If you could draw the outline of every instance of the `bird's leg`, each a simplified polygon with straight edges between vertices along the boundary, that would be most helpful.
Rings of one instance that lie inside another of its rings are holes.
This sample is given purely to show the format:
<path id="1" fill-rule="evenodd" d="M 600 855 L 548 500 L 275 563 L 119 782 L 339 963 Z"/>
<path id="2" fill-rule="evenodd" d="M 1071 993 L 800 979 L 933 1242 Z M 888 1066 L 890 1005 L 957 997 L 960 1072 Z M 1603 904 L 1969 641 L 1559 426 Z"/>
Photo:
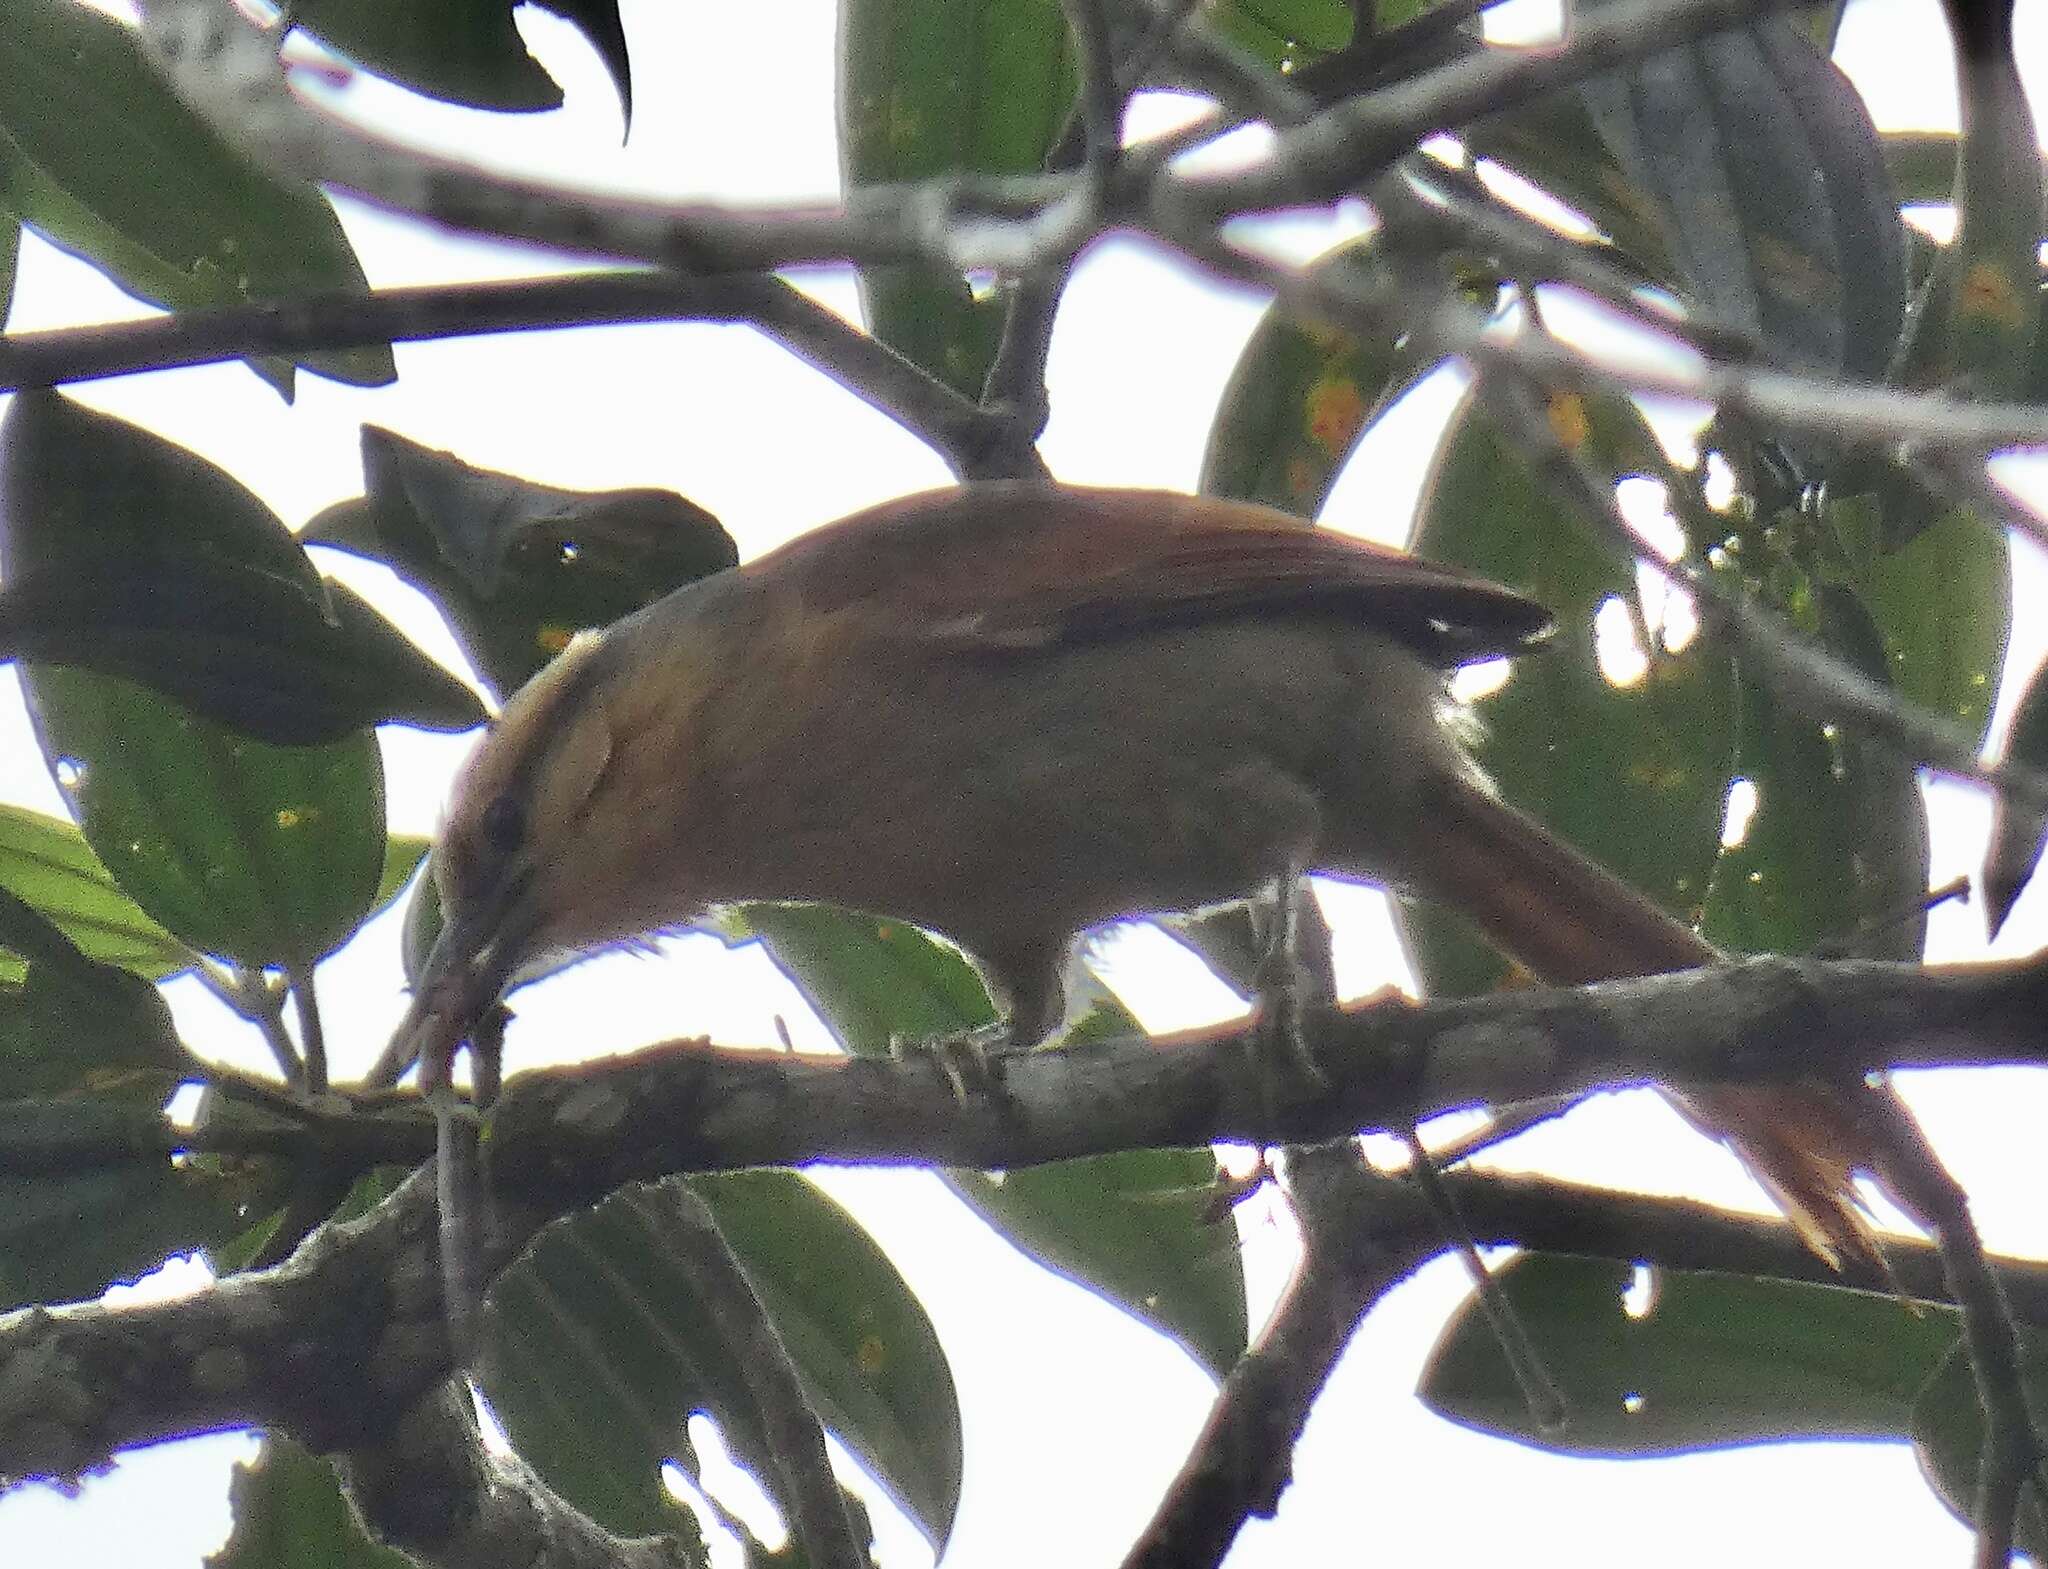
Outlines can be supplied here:
<path id="1" fill-rule="evenodd" d="M 451 1081 L 453 1050 L 428 1052 L 421 1062 L 423 1088 L 436 1120 L 436 1175 L 444 1314 L 453 1357 L 458 1367 L 470 1362 L 484 1285 L 482 1260 L 485 1238 L 492 1218 L 481 1130 L 482 1112 L 494 1103 L 502 1080 L 502 1045 L 510 1011 L 500 1002 L 487 1011 L 471 1032 L 472 1101 L 458 1100 Z"/>
<path id="2" fill-rule="evenodd" d="M 901 1060 L 919 1056 L 930 1060 L 946 1079 L 956 1101 L 964 1105 L 977 1097 L 1001 1095 L 1005 1057 L 1037 1046 L 1056 1032 L 1064 1014 L 1065 996 L 1060 954 L 1022 948 L 969 956 L 1000 1017 L 986 1024 L 916 1039 L 891 1037 L 891 1055 Z"/>
<path id="3" fill-rule="evenodd" d="M 1254 1038 L 1268 1100 L 1275 1104 L 1328 1089 L 1329 1081 L 1304 1033 L 1304 1017 L 1312 1004 L 1334 1004 L 1334 977 L 1331 971 L 1329 934 L 1306 875 L 1291 867 L 1275 879 L 1253 904 L 1254 930 L 1260 949 L 1253 977 L 1260 1010 Z"/>

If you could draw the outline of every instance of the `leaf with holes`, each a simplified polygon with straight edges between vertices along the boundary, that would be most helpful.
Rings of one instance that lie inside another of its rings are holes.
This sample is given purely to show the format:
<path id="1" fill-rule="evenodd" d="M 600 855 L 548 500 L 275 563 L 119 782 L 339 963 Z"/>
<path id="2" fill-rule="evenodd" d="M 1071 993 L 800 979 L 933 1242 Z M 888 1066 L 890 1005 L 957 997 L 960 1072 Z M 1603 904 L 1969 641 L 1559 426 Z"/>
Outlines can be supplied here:
<path id="1" fill-rule="evenodd" d="M 1728 663 L 1701 646 L 1658 655 L 1624 682 L 1603 673 L 1602 643 L 1618 642 L 1637 592 L 1633 562 L 1591 541 L 1586 526 L 1539 485 L 1483 412 L 1468 404 L 1439 453 L 1424 493 L 1415 549 L 1513 586 L 1548 606 L 1558 619 L 1555 639 L 1518 661 L 1504 687 L 1477 705 L 1483 729 L 1473 749 L 1506 798 L 1683 919 L 1690 919 L 1703 902 L 1717 851 L 1736 738 Z M 1501 971 L 1445 920 L 1430 919 L 1415 929 L 1417 957 L 1433 992 L 1484 982 Z M 1554 420 L 1576 428 L 1638 418 L 1625 405 L 1594 420 L 1571 398 L 1552 411 Z M 1601 443 L 1624 453 L 1629 442 L 1609 433 Z"/>
<path id="2" fill-rule="evenodd" d="M 1468 1297 L 1440 1334 L 1417 1391 L 1431 1410 L 1461 1425 L 1568 1455 L 1643 1457 L 1795 1438 L 1903 1438 L 1912 1424 L 1915 1396 L 1957 1340 L 1956 1314 L 1946 1308 L 1911 1309 L 1891 1297 L 1828 1286 L 1666 1270 L 1655 1271 L 1648 1309 L 1632 1315 L 1624 1302 L 1636 1274 L 1630 1265 L 1532 1252 L 1498 1270 L 1496 1282 L 1564 1397 L 1568 1415 L 1561 1430 L 1538 1429 L 1476 1297 Z"/>
<path id="3" fill-rule="evenodd" d="M 1821 722 L 1784 702 L 1762 682 L 1745 679 L 1740 686 L 1741 725 L 1736 770 L 1755 787 L 1755 807 L 1741 842 L 1725 849 L 1715 867 L 1703 921 L 1704 934 L 1718 946 L 1741 952 L 1795 954 L 1821 948 L 1846 956 L 1908 960 L 1922 953 L 1929 854 L 1928 827 L 1915 769 L 1884 740 L 1865 738 Z M 1851 589 L 1829 583 L 1816 590 L 1817 642 L 1875 681 L 1888 684 L 1878 631 Z"/>

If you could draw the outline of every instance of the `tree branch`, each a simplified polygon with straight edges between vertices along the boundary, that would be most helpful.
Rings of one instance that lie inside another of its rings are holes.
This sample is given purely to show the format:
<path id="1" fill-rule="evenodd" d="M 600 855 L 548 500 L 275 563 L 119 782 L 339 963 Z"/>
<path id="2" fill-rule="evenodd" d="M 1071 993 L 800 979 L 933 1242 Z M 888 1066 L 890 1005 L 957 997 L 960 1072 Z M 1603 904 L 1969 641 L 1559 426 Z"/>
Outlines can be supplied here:
<path id="1" fill-rule="evenodd" d="M 943 1073 L 926 1062 L 771 1055 L 679 1041 L 616 1061 L 515 1077 L 494 1116 L 498 1183 L 509 1194 L 539 1199 L 565 1188 L 591 1195 L 670 1172 L 809 1161 L 945 1163 L 992 1169 L 1134 1148 L 1317 1142 L 1371 1128 L 1399 1128 L 1449 1110 L 1645 1083 L 1771 1082 L 1892 1067 L 2048 1062 L 2048 965 L 2033 962 L 1928 970 L 1914 965 L 1765 958 L 1578 989 L 1535 990 L 1424 1004 L 1377 1002 L 1348 1011 L 1306 1011 L 1305 1038 L 1330 1081 L 1326 1094 L 1278 1106 L 1260 1076 L 1256 1026 L 1088 1044 L 1006 1058 L 1002 1092 L 959 1104 Z"/>
<path id="2" fill-rule="evenodd" d="M 579 254 L 644 261 L 693 273 L 767 270 L 779 266 L 857 258 L 868 263 L 926 261 L 954 270 L 1021 270 L 1073 252 L 1105 227 L 1090 182 L 1073 176 L 964 179 L 862 188 L 840 203 L 770 210 L 599 195 L 577 186 L 491 174 L 477 164 L 421 150 L 357 128 L 295 94 L 271 31 L 244 16 L 230 0 L 142 0 L 142 42 L 178 97 L 242 153 L 275 174 L 339 187 L 371 203 L 456 229 L 544 244 Z"/>
<path id="3" fill-rule="evenodd" d="M 652 270 L 623 270 L 454 285 L 336 293 L 177 314 L 148 320 L 0 336 L 0 392 L 220 361 L 256 354 L 300 354 L 355 346 L 564 327 L 677 320 L 736 322 L 754 327 L 933 446 L 957 473 L 971 473 L 983 451 L 1006 438 L 1010 427 L 1002 415 L 985 411 L 779 277 L 756 273 L 723 273 L 702 277 Z"/>
<path id="4" fill-rule="evenodd" d="M 341 1456 L 347 1489 L 364 1521 L 381 1541 L 439 1569 L 499 1569 L 511 1563 L 533 1569 L 695 1569 L 699 1561 L 679 1542 L 667 1537 L 628 1539 L 612 1534 L 557 1494 L 516 1456 L 494 1456 L 483 1449 L 467 1391 L 444 1380 L 398 1421 L 387 1437 Z"/>

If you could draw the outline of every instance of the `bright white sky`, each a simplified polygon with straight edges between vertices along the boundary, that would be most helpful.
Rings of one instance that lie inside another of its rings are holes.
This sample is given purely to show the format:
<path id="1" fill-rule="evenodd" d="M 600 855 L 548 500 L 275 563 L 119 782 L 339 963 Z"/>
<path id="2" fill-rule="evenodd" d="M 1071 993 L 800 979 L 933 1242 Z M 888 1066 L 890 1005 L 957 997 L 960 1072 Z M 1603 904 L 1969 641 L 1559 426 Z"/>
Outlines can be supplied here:
<path id="1" fill-rule="evenodd" d="M 361 487 L 356 428 L 370 420 L 478 463 L 564 486 L 672 486 L 722 516 L 749 556 L 866 502 L 947 481 L 940 463 L 898 428 L 749 330 L 716 325 L 593 329 L 400 347 L 398 385 L 367 393 L 306 377 L 292 409 L 238 365 L 128 378 L 79 390 L 92 405 L 147 424 L 223 463 L 295 525 Z M 1703 1565 L 1735 1560 L 1916 1565 L 1967 1561 L 1966 1537 L 1927 1492 L 1905 1447 L 1799 1445 L 1626 1466 L 1563 1460 L 1475 1436 L 1429 1417 L 1410 1394 L 1424 1353 L 1463 1286 L 1455 1266 L 1437 1265 L 1389 1298 L 1353 1343 L 1312 1423 L 1278 1521 L 1249 1528 L 1230 1561 L 1241 1566 L 1323 1561 L 1359 1542 L 1384 1561 Z M 872 1227 L 925 1300 L 947 1344 L 967 1411 L 967 1482 L 949 1563 L 975 1566 L 1112 1559 L 1141 1525 L 1204 1415 L 1210 1387 L 1185 1356 L 1090 1296 L 1039 1271 L 917 1173 L 858 1171 L 825 1179 Z M 761 49 L 760 10 L 625 0 L 638 57 L 672 75 L 644 88 L 627 145 L 601 69 L 573 32 L 529 9 L 520 18 L 570 95 L 559 114 L 490 122 L 491 156 L 612 185 L 773 201 L 833 192 L 832 0 L 786 0 L 774 10 L 775 67 L 740 80 L 731 67 Z M 1053 346 L 1047 459 L 1064 480 L 1193 487 L 1210 413 L 1260 302 L 1201 282 L 1141 245 L 1100 247 L 1076 274 Z M 521 995 L 512 1059 L 564 1038 L 595 1051 L 686 1032 L 768 1042 L 780 1012 L 805 1043 L 824 1039 L 799 998 L 759 955 L 696 938 L 668 944 L 666 960 L 603 959 Z M 17 1563 L 191 1566 L 225 1536 L 227 1468 L 255 1445 L 236 1434 L 131 1455 L 74 1503 L 40 1488 L 0 1498 L 0 1556 Z M 2042 1075 L 2007 1071 L 1918 1079 L 1910 1092 L 1999 1249 L 2045 1255 Z M 1649 1096 L 1596 1102 L 1516 1143 L 1508 1159 L 1576 1178 L 1755 1204 L 1747 1178 Z M 1953 91 L 1933 0 L 1858 0 L 1843 49 L 1885 125 L 1953 126 Z M 526 274 L 552 264 L 528 251 L 454 240 L 343 204 L 343 219 L 376 285 Z M 402 1011 L 394 922 L 384 919 L 322 970 L 332 1049 L 368 1059 Z M 1331 509 L 1346 526 L 1398 539 L 1445 392 L 1353 466 Z M 23 330 L 129 317 L 141 309 L 88 268 L 29 238 L 9 328 Z M 428 832 L 464 739 L 385 732 L 393 829 Z M 0 795 L 59 812 L 7 674 L 0 702 Z M 438 654 L 460 660 L 426 603 L 380 570 L 321 551 L 322 567 L 361 586 Z M 1389 978 L 1376 897 L 1335 889 L 1333 907 L 1351 934 L 1343 981 L 1361 992 Z M 1986 813 L 1968 791 L 1938 789 L 1934 880 L 1976 868 Z M 1217 987 L 1131 964 L 1155 1025 L 1233 1006 Z M 174 999 L 188 1038 L 262 1060 L 246 1033 L 195 986 Z M 1256 1315 L 1284 1276 L 1289 1243 L 1268 1212 L 1246 1215 Z M 468 118 L 364 82 L 350 106 L 462 135 Z M 1982 951 L 1973 910 L 1938 914 L 1932 944 L 1941 958 Z M 816 271 L 798 281 L 847 315 L 858 311 L 850 274 Z M 884 1520 L 889 1564 L 925 1561 L 908 1526 Z M 2040 901 L 2027 900 L 2001 948 L 2038 942 Z M 1313 249 L 1328 233 L 1287 236 Z"/>

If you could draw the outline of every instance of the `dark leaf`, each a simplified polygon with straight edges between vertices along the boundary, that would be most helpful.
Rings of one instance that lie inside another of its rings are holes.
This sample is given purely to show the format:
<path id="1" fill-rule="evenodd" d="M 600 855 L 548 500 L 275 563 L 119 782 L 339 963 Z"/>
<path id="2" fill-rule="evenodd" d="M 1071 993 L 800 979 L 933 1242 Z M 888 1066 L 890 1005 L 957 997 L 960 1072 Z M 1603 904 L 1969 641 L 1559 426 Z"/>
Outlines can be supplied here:
<path id="1" fill-rule="evenodd" d="M 530 55 L 513 20 L 514 0 L 296 0 L 291 11 L 293 23 L 365 68 L 423 94 L 482 109 L 510 111 L 550 110 L 562 104 L 562 90 Z"/>
<path id="2" fill-rule="evenodd" d="M 1807 1284 L 1665 1270 L 1651 1273 L 1649 1302 L 1632 1314 L 1624 1305 L 1636 1274 L 1628 1264 L 1527 1253 L 1496 1272 L 1496 1280 L 1565 1398 L 1567 1423 L 1557 1432 L 1538 1431 L 1477 1300 L 1469 1296 L 1441 1334 L 1420 1380 L 1419 1395 L 1433 1411 L 1462 1425 L 1564 1454 L 1642 1458 L 1782 1439 L 1905 1437 L 1917 1390 L 1957 1340 L 1956 1314 L 1944 1308 L 1915 1311 L 1887 1296 Z"/>
<path id="3" fill-rule="evenodd" d="M 226 1545 L 205 1560 L 206 1569 L 412 1569 L 412 1559 L 372 1541 L 348 1503 L 332 1465 L 286 1437 L 270 1433 L 254 1463 L 236 1464 L 229 1489 L 235 1527 Z"/>
<path id="4" fill-rule="evenodd" d="M 1913 386 L 1945 388 L 1962 381 L 1978 396 L 1997 397 L 2020 387 L 2029 371 L 2040 314 L 2039 246 L 2044 222 L 2042 166 L 2037 129 L 2014 58 L 2011 4 L 1948 6 L 1957 49 L 1961 131 L 1952 193 L 1957 225 L 1953 241 L 1944 249 L 1915 311 L 1912 327 L 1892 379 Z"/>
<path id="5" fill-rule="evenodd" d="M 1870 958 L 1917 959 L 1923 947 L 1929 846 L 1916 770 L 1887 745 L 1822 723 L 1782 702 L 1763 684 L 1745 679 L 1740 688 L 1742 720 L 1736 770 L 1756 788 L 1756 804 L 1741 842 L 1726 849 L 1717 864 L 1703 922 L 1704 935 L 1721 947 L 1746 952 L 1803 953 L 1818 949 Z M 1851 589 L 1824 584 L 1817 593 L 1818 642 L 1877 682 L 1887 680 L 1878 632 Z"/>
<path id="6" fill-rule="evenodd" d="M 1936 1494 L 1957 1518 L 1974 1528 L 1980 1454 L 1985 1427 L 1976 1378 L 1963 1346 L 1954 1347 L 1921 1391 L 1913 1410 L 1911 1432 L 1921 1469 Z M 2037 1564 L 2048 1560 L 2048 1514 L 2034 1478 L 2023 1479 L 2015 1522 L 2016 1546 Z M 2048 1349 L 2037 1334 L 2023 1337 L 2019 1372 L 2026 1402 L 2035 1409 L 2048 1393 Z"/>
<path id="7" fill-rule="evenodd" d="M 1637 595 L 1633 562 L 1592 543 L 1583 524 L 1537 484 L 1482 411 L 1469 406 L 1455 425 L 1424 493 L 1416 550 L 1513 585 L 1553 610 L 1559 632 L 1544 648 L 1519 659 L 1504 687 L 1478 705 L 1483 728 L 1474 750 L 1505 796 L 1684 920 L 1692 918 L 1704 899 L 1718 844 L 1736 740 L 1731 678 L 1727 663 L 1697 644 L 1678 654 L 1658 653 L 1638 677 L 1619 685 L 1602 672 L 1596 616 L 1618 620 Z M 1413 931 L 1417 959 L 1433 994 L 1491 979 L 1501 968 L 1443 921 L 1431 918 Z M 1613 462 L 1630 450 L 1638 417 L 1625 404 L 1594 408 L 1567 397 L 1551 410 L 1554 421 L 1581 431 Z"/>
<path id="8" fill-rule="evenodd" d="M 90 842 L 118 883 L 152 917 L 189 946 L 256 964 L 311 961 L 348 937 L 372 905 L 385 852 L 381 761 L 368 729 L 326 746 L 279 748 L 236 734 L 120 677 L 31 664 L 21 674 L 44 755 Z M 11 582 L 47 574 L 50 582 L 128 554 L 234 562 L 298 585 L 310 598 L 321 590 L 309 563 L 282 523 L 232 478 L 182 448 L 48 392 L 17 394 L 0 437 L 0 565 Z"/>
<path id="9" fill-rule="evenodd" d="M 1216 1166 L 1204 1151 L 1154 1151 L 1068 1162 L 1036 1172 L 1010 1171 L 998 1185 L 982 1175 L 948 1174 L 961 1196 L 1027 1252 L 1179 1341 L 1213 1370 L 1226 1368 L 1246 1343 L 1242 1272 L 1224 1260 L 1232 1241 L 1210 1218 L 1208 1196 Z M 993 1011 L 975 973 L 959 953 L 906 924 L 815 905 L 748 904 L 731 910 L 727 931 L 765 938 L 777 959 L 849 1050 L 860 1055 L 885 1054 L 894 1038 L 913 1043 L 975 1028 L 993 1020 Z"/>
<path id="10" fill-rule="evenodd" d="M 560 1492 L 615 1531 L 672 1530 L 683 1513 L 660 1482 L 659 1467 L 672 1458 L 694 1471 L 685 1429 L 690 1413 L 709 1410 L 738 1454 L 758 1462 L 766 1449 L 751 1397 L 711 1307 L 701 1300 L 671 1234 L 674 1200 L 658 1186 L 622 1189 L 592 1210 L 549 1228 L 491 1290 L 484 1316 L 483 1387 L 516 1446 Z M 958 1415 L 950 1375 L 924 1313 L 872 1241 L 831 1201 L 793 1174 L 757 1172 L 700 1183 L 822 1417 L 873 1465 L 937 1542 L 950 1527 L 960 1476 Z"/>
<path id="11" fill-rule="evenodd" d="M 1211 425 L 1199 487 L 1202 493 L 1262 502 L 1310 519 L 1318 514 L 1359 435 L 1404 383 L 1405 358 L 1388 339 L 1366 341 L 1349 332 L 1294 315 L 1277 306 L 1269 308 L 1238 360 Z"/>
<path id="12" fill-rule="evenodd" d="M 385 562 L 428 592 L 447 615 L 466 653 L 498 696 L 512 692 L 582 629 L 607 624 L 684 584 L 737 563 L 737 547 L 716 519 L 673 492 L 651 489 L 585 492 L 560 489 L 485 470 L 370 425 L 363 427 L 363 448 L 367 495 L 328 509 L 308 524 L 299 537 Z"/>
<path id="13" fill-rule="evenodd" d="M 1994 802 L 1992 829 L 1982 876 L 1981 894 L 1990 933 L 1995 936 L 2038 867 L 2043 848 L 2048 846 L 2048 811 L 2018 802 L 2001 792 Z M 2048 665 L 2043 664 L 2030 675 L 2014 708 L 2004 754 L 2007 761 L 2036 769 L 2048 769 Z"/>
<path id="14" fill-rule="evenodd" d="M 1897 339 L 1905 306 L 1902 226 L 1874 128 L 1856 90 L 1793 22 L 1767 19 L 1642 59 L 1626 69 L 1591 78 L 1577 89 L 1603 144 L 1619 166 L 1633 202 L 1652 207 L 1679 286 L 1722 321 L 1749 330 L 1784 358 L 1819 369 L 1869 375 L 1882 369 Z"/>
<path id="15" fill-rule="evenodd" d="M 0 1311 L 23 1305 L 95 1298 L 109 1283 L 138 1279 L 174 1254 L 209 1246 L 231 1235 L 237 1227 L 241 1182 L 225 1178 L 210 1164 L 192 1160 L 175 1166 L 160 1153 L 116 1155 L 140 1117 L 160 1131 L 161 1114 L 116 1100 L 0 1101 L 0 1142 L 16 1165 L 38 1150 L 65 1144 L 98 1143 L 109 1151 L 102 1162 L 50 1176 L 0 1176 Z"/>
<path id="16" fill-rule="evenodd" d="M 178 101 L 142 56 L 132 30 L 89 6 L 41 0 L 0 0 L 0 203 L 58 246 L 83 256 L 140 299 L 171 309 L 195 309 L 368 287 L 332 209 L 311 183 L 278 181 L 248 163 Z M 388 347 L 368 347 L 307 357 L 309 369 L 368 386 L 390 382 L 396 374 Z M 266 361 L 258 369 L 288 394 L 290 366 Z"/>
<path id="17" fill-rule="evenodd" d="M 136 973 L 86 957 L 51 920 L 9 890 L 0 887 L 0 944 L 17 956 L 26 969 L 20 981 L 0 983 L 0 1095 L 54 1097 L 87 1090 L 103 1094 L 143 1095 L 160 1106 L 189 1065 L 169 1011 L 156 986 Z"/>
<path id="18" fill-rule="evenodd" d="M 193 955 L 121 891 L 74 824 L 17 806 L 0 805 L 0 884 L 49 918 L 86 956 L 122 966 L 148 979 L 159 979 L 190 967 Z M 26 970 L 19 960 L 0 952 L 0 983 L 20 983 Z"/>
<path id="19" fill-rule="evenodd" d="M 462 730 L 486 718 L 473 692 L 420 651 L 347 585 L 325 580 L 311 590 L 288 579 L 221 559 L 146 553 L 109 559 L 86 570 L 27 572 L 0 589 L 0 657 L 92 669 L 144 684 L 235 730 L 279 746 L 308 746 L 339 740 L 377 722 L 398 722 L 436 730 Z"/>
<path id="20" fill-rule="evenodd" d="M 606 67 L 620 98 L 623 119 L 630 125 L 633 109 L 633 86 L 629 45 L 616 0 L 535 0 L 541 7 L 574 24 L 586 37 Z"/>
<path id="21" fill-rule="evenodd" d="M 951 174 L 1007 175 L 1036 172 L 1062 134 L 1074 96 L 1076 76 L 1071 41 L 1059 0 L 847 0 L 841 9 L 838 95 L 841 165 L 847 187 L 924 180 Z M 920 268 L 862 268 L 860 283 L 873 335 L 968 397 L 979 398 L 999 340 L 1004 301 L 993 293 L 976 294 L 967 277 Z"/>

